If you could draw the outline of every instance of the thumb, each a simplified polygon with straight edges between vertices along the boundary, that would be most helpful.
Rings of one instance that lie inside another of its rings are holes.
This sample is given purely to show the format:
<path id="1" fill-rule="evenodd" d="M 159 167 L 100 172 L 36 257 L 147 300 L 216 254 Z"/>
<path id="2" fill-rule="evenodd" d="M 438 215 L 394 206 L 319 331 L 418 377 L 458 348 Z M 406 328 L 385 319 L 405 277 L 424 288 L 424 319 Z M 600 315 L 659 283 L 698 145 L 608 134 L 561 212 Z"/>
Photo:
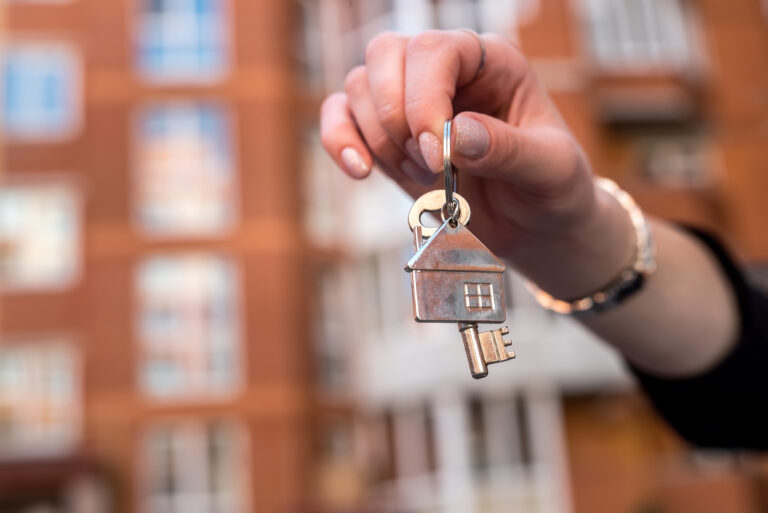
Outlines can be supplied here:
<path id="1" fill-rule="evenodd" d="M 584 163 L 580 147 L 564 128 L 547 125 L 539 125 L 528 127 L 517 127 L 491 116 L 470 112 L 463 112 L 455 117 L 453 123 L 452 146 L 452 163 L 462 171 L 476 176 L 503 180 L 532 193 L 545 193 L 569 181 Z"/>

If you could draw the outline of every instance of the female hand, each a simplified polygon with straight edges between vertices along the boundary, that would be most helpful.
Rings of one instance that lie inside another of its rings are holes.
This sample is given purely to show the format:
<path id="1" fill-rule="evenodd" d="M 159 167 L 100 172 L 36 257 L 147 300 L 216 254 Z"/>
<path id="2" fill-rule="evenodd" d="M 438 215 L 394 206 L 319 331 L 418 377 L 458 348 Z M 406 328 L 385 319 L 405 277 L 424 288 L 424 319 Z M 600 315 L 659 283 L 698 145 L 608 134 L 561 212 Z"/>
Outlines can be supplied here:
<path id="1" fill-rule="evenodd" d="M 608 194 L 594 185 L 591 169 L 583 153 L 517 47 L 499 36 L 480 35 L 487 50 L 485 65 L 479 73 L 482 50 L 476 35 L 467 31 L 429 31 L 411 38 L 387 32 L 373 39 L 366 50 L 366 64 L 352 70 L 347 76 L 345 93 L 332 94 L 322 106 L 321 131 L 324 146 L 341 168 L 353 177 L 365 178 L 374 162 L 414 197 L 429 189 L 443 187 L 438 177 L 442 171 L 441 144 L 444 120 L 453 117 L 452 157 L 459 170 L 460 191 L 472 206 L 472 231 L 496 252 L 508 259 L 517 269 L 555 297 L 573 299 L 601 290 L 634 260 L 635 234 L 626 211 Z M 639 293 L 619 308 L 582 320 L 640 367 L 666 375 L 688 375 L 708 368 L 720 359 L 735 342 L 739 319 L 733 292 L 710 252 L 686 234 L 659 222 L 652 222 L 657 246 L 657 273 Z"/>
<path id="2" fill-rule="evenodd" d="M 469 31 L 428 31 L 411 38 L 393 33 L 383 33 L 372 40 L 367 47 L 365 64 L 348 72 L 344 93 L 333 94 L 324 101 L 321 114 L 321 135 L 324 146 L 340 167 L 354 178 L 366 178 L 374 163 L 414 197 L 439 186 L 442 170 L 442 135 L 444 120 L 454 117 L 452 140 L 453 163 L 459 170 L 460 191 L 473 207 L 472 232 L 546 290 L 560 297 L 576 297 L 606 284 L 632 261 L 633 231 L 626 215 L 614 200 L 594 187 L 590 164 L 518 48 L 500 36 L 480 35 L 486 50 L 485 62 L 481 70 L 482 48 L 477 35 Z"/>

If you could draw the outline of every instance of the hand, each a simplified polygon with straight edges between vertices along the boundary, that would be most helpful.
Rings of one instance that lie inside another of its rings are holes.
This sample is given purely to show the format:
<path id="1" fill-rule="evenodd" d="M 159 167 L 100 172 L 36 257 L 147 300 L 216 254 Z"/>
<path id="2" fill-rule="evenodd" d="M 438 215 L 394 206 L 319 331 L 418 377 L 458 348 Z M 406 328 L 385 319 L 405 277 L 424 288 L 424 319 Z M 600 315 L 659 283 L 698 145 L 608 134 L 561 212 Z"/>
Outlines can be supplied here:
<path id="1" fill-rule="evenodd" d="M 597 192 L 586 157 L 518 48 L 500 36 L 481 35 L 486 49 L 486 63 L 480 73 L 481 46 L 476 36 L 468 31 L 429 31 L 411 38 L 388 32 L 374 38 L 367 47 L 365 65 L 355 68 L 346 76 L 345 93 L 331 94 L 322 105 L 321 133 L 324 146 L 341 168 L 354 178 L 366 178 L 374 162 L 414 197 L 439 186 L 442 170 L 442 135 L 444 120 L 454 117 L 452 140 L 453 163 L 459 170 L 460 193 L 471 203 L 473 216 L 472 229 L 491 249 L 510 259 L 515 266 L 553 294 L 576 295 L 589 292 L 606 283 L 631 261 L 632 233 L 628 220 L 616 203 Z"/>

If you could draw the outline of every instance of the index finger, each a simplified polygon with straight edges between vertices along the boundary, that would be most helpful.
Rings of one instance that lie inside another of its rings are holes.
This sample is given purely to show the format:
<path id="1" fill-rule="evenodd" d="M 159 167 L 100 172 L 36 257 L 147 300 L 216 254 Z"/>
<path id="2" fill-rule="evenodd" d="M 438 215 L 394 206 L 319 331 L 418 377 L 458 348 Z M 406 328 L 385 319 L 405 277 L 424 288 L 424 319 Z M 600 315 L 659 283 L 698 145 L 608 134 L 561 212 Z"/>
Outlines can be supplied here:
<path id="1" fill-rule="evenodd" d="M 429 167 L 434 171 L 438 171 L 442 166 L 440 134 L 445 120 L 453 117 L 452 101 L 457 88 L 471 81 L 479 70 L 482 56 L 482 51 L 479 43 L 473 35 L 465 31 L 427 31 L 414 37 L 409 41 L 406 52 L 405 79 L 405 112 L 410 130 L 419 142 L 421 150 Z"/>
<path id="2" fill-rule="evenodd" d="M 408 44 L 406 52 L 405 77 L 405 113 L 410 130 L 419 141 L 420 148 L 430 169 L 438 173 L 442 168 L 442 133 L 445 120 L 453 117 L 453 102 L 457 89 L 489 75 L 495 75 L 498 68 L 509 64 L 503 49 L 495 38 L 483 38 L 486 50 L 486 60 L 482 75 L 478 76 L 484 52 L 475 34 L 464 30 L 453 31 L 428 31 L 413 37 Z M 503 74 L 510 76 L 509 69 Z"/>

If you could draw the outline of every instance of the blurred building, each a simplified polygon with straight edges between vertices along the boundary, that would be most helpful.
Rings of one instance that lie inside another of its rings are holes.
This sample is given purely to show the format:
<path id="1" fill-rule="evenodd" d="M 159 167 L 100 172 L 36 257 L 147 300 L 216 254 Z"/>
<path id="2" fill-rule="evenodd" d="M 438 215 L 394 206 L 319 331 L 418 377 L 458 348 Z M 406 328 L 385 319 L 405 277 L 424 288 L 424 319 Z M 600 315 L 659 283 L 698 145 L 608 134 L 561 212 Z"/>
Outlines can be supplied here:
<path id="1" fill-rule="evenodd" d="M 323 153 L 311 114 L 305 125 L 307 230 L 315 252 L 319 409 L 317 436 L 318 494 L 341 511 L 358 511 L 362 503 L 379 511 L 428 512 L 610 512 L 765 511 L 765 475 L 759 460 L 691 450 L 662 424 L 635 390 L 620 358 L 570 320 L 553 316 L 536 307 L 514 274 L 508 275 L 508 319 L 517 359 L 491 368 L 488 379 L 472 381 L 455 327 L 414 324 L 408 279 L 403 267 L 413 251 L 405 219 L 411 202 L 380 174 L 360 183 L 345 178 Z M 310 113 L 327 92 L 343 89 L 344 73 L 363 61 L 366 42 L 383 29 L 413 34 L 429 28 L 470 28 L 504 33 L 521 45 L 599 173 L 617 179 L 651 214 L 716 230 L 758 269 L 768 256 L 765 200 L 768 127 L 768 10 L 760 0 L 395 0 L 305 0 L 301 2 L 304 42 L 300 61 Z"/>
<path id="2" fill-rule="evenodd" d="M 0 192 L 2 342 L 0 346 L 0 512 L 291 512 L 302 502 L 307 464 L 309 342 L 297 148 L 294 141 L 297 108 L 292 47 L 293 10 L 289 2 L 254 0 L 8 0 L 2 64 L 5 171 Z"/>
<path id="3" fill-rule="evenodd" d="M 763 230 L 766 151 L 766 8 L 757 0 L 161 0 L 7 0 L 3 60 L 3 175 L 0 190 L 0 512 L 291 512 L 308 508 L 336 511 L 738 512 L 764 511 L 764 475 L 752 460 L 691 452 L 660 423 L 633 388 L 620 359 L 571 322 L 542 312 L 509 274 L 507 304 L 518 360 L 491 368 L 489 379 L 471 380 L 454 327 L 414 325 L 404 264 L 412 253 L 405 217 L 411 202 L 381 176 L 354 183 L 333 168 L 319 144 L 315 113 L 324 94 L 341 87 L 345 72 L 361 60 L 367 40 L 381 30 L 468 27 L 507 34 L 521 43 L 601 174 L 615 177 L 655 214 L 709 226 L 724 233 L 757 265 L 768 256 L 768 236 Z"/>

